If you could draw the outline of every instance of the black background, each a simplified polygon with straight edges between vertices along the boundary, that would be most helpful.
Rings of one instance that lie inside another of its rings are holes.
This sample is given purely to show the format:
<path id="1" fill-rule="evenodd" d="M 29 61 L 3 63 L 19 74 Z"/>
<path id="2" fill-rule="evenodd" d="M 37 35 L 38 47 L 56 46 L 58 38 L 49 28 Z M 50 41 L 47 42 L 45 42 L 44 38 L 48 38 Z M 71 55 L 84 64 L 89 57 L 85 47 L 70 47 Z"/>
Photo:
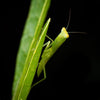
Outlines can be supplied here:
<path id="1" fill-rule="evenodd" d="M 86 34 L 70 34 L 70 38 L 66 40 L 66 41 L 47 64 L 46 66 L 47 78 L 46 80 L 38 85 L 32 89 L 28 97 L 28 100 L 32 100 L 32 99 L 41 97 L 41 99 L 45 97 L 46 98 L 54 96 L 55 97 L 59 97 L 70 100 L 73 99 L 83 99 L 92 100 L 90 99 L 99 100 L 100 98 L 100 62 L 99 35 L 100 31 L 99 24 L 100 20 L 99 9 L 99 2 L 95 0 L 96 1 L 88 0 L 52 0 L 51 5 L 51 6 L 48 12 L 47 19 L 51 16 L 51 21 L 50 26 L 48 31 L 48 35 L 53 39 L 57 36 L 63 26 L 67 27 L 68 18 L 69 14 L 69 10 L 71 7 L 71 19 L 68 31 L 83 31 L 88 33 Z M 8 1 L 4 0 L 4 1 L 0 3 L 1 7 L 0 16 L 0 22 L 1 26 L 0 31 L 0 48 L 1 52 L 0 81 L 0 100 L 10 100 L 11 98 L 11 91 L 13 79 L 15 64 L 16 56 L 22 33 L 27 16 L 30 2 L 30 0 L 20 0 Z"/>

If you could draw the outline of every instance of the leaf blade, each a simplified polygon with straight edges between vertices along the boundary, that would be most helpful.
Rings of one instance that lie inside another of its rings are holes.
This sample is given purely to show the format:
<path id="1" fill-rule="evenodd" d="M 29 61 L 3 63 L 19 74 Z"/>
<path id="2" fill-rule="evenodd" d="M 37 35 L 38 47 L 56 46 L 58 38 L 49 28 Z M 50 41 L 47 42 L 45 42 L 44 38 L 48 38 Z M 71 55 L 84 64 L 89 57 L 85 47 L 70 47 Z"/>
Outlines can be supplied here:
<path id="1" fill-rule="evenodd" d="M 37 41 L 40 35 L 40 32 L 46 16 L 50 3 L 50 0 L 32 0 L 31 2 L 29 14 L 27 19 L 26 24 L 24 29 L 22 38 L 20 43 L 20 47 L 19 48 L 17 57 L 16 62 L 16 66 L 14 79 L 12 91 L 12 96 L 15 91 L 15 89 L 17 85 L 19 79 L 22 73 L 22 72 L 25 62 L 28 52 L 30 44 L 34 36 L 35 40 L 34 47 L 35 47 Z M 31 60 L 31 57 L 30 58 Z"/>
<path id="2" fill-rule="evenodd" d="M 29 93 L 33 79 L 35 74 L 38 63 L 42 49 L 45 38 L 48 28 L 50 22 L 50 18 L 45 25 L 41 35 L 34 51 L 32 55 L 32 58 L 29 66 L 24 67 L 24 69 L 21 77 L 15 92 L 13 98 L 13 100 L 22 100 L 20 99 L 25 100 L 26 100 L 27 97 Z M 31 46 L 30 48 L 32 48 Z"/>

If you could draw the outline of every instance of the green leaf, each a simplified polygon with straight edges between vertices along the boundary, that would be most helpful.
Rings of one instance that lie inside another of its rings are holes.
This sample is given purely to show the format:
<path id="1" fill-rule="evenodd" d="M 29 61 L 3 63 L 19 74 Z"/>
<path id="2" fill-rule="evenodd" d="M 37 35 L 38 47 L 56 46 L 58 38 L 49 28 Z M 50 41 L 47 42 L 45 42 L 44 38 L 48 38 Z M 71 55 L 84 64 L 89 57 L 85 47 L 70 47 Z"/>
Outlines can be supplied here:
<path id="1" fill-rule="evenodd" d="M 28 54 L 29 48 L 33 38 L 34 42 L 34 49 L 36 45 L 36 44 L 38 41 L 40 35 L 41 29 L 45 20 L 50 3 L 51 0 L 31 0 L 31 3 L 29 12 L 27 20 L 25 26 L 23 33 L 22 38 L 20 42 L 20 45 L 16 61 L 16 65 L 14 79 L 12 91 L 12 95 L 14 94 L 15 90 L 16 87 L 23 71 L 24 66 L 25 64 L 25 60 L 27 64 L 27 62 L 28 62 L 26 58 Z M 28 59 L 30 62 L 31 57 L 30 55 L 30 58 Z"/>
<path id="2" fill-rule="evenodd" d="M 50 18 L 45 25 L 40 36 L 36 46 L 33 51 L 34 42 L 33 44 L 34 38 L 33 39 L 31 43 L 30 49 L 28 54 L 30 54 L 30 56 L 27 56 L 27 60 L 28 59 L 30 58 L 31 55 L 31 57 L 30 61 L 29 61 L 27 66 L 25 65 L 20 79 L 16 88 L 15 92 L 13 96 L 13 100 L 22 100 L 20 99 L 25 100 L 26 100 L 27 97 L 30 91 L 32 82 L 35 75 L 39 60 L 43 45 L 45 38 L 48 28 L 50 22 Z M 28 60 L 25 61 L 27 62 Z"/>

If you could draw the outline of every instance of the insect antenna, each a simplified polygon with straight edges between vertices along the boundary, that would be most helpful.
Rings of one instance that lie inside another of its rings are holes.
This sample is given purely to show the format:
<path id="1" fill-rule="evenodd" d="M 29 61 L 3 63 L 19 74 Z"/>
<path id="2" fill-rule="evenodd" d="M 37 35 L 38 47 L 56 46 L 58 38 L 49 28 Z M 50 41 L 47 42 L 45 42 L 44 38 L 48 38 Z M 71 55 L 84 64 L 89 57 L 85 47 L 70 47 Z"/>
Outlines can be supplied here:
<path id="1" fill-rule="evenodd" d="M 71 9 L 70 7 L 69 14 L 69 18 L 68 23 L 66 29 L 67 31 L 70 23 L 71 15 Z"/>
<path id="2" fill-rule="evenodd" d="M 70 7 L 69 14 L 69 18 L 68 23 L 66 29 L 67 31 L 70 23 L 71 17 L 71 9 Z M 78 31 L 74 32 L 72 31 L 67 33 L 70 33 L 68 34 L 73 33 L 78 33 L 83 34 L 87 34 L 87 32 L 76 32 Z"/>
<path id="3" fill-rule="evenodd" d="M 78 33 L 83 34 L 87 34 L 87 32 L 74 32 L 72 31 L 67 33 L 70 33 L 68 34 L 72 33 L 72 34 L 76 33 L 80 34 Z"/>

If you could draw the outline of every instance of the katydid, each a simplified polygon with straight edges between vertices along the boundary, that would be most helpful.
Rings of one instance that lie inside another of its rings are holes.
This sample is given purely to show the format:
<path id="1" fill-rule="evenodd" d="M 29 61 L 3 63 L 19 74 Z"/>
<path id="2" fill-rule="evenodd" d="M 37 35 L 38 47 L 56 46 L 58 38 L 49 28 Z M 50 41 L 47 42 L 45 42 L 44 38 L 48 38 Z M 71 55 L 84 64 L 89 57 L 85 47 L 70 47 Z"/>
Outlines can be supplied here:
<path id="1" fill-rule="evenodd" d="M 66 29 L 64 26 L 61 30 L 61 31 L 54 41 L 48 36 L 46 34 L 46 36 L 50 41 L 49 40 L 46 44 L 47 46 L 45 48 L 41 57 L 41 59 L 38 65 L 37 72 L 37 76 L 39 77 L 43 70 L 44 76 L 45 77 L 31 86 L 33 87 L 41 82 L 46 79 L 46 73 L 45 68 L 46 64 L 53 55 L 61 45 L 65 42 L 68 37 L 69 39 L 69 35 L 67 31 L 70 21 L 71 14 L 71 10 L 70 8 L 69 14 L 69 18 L 68 23 Z"/>
<path id="2" fill-rule="evenodd" d="M 64 26 L 61 30 L 61 31 L 54 41 L 48 36 L 46 36 L 46 37 L 51 40 L 46 43 L 47 46 L 45 48 L 41 57 L 41 59 L 38 65 L 37 74 L 38 78 L 42 72 L 42 70 L 44 74 L 44 78 L 32 85 L 32 87 L 36 85 L 46 79 L 46 73 L 45 68 L 46 64 L 53 55 L 57 50 L 66 40 L 67 39 L 69 38 L 69 33 L 81 33 L 85 34 L 87 32 L 67 32 L 67 28 L 68 29 L 71 17 L 71 10 L 70 8 L 69 14 L 69 18 L 68 23 L 66 29 Z"/>

